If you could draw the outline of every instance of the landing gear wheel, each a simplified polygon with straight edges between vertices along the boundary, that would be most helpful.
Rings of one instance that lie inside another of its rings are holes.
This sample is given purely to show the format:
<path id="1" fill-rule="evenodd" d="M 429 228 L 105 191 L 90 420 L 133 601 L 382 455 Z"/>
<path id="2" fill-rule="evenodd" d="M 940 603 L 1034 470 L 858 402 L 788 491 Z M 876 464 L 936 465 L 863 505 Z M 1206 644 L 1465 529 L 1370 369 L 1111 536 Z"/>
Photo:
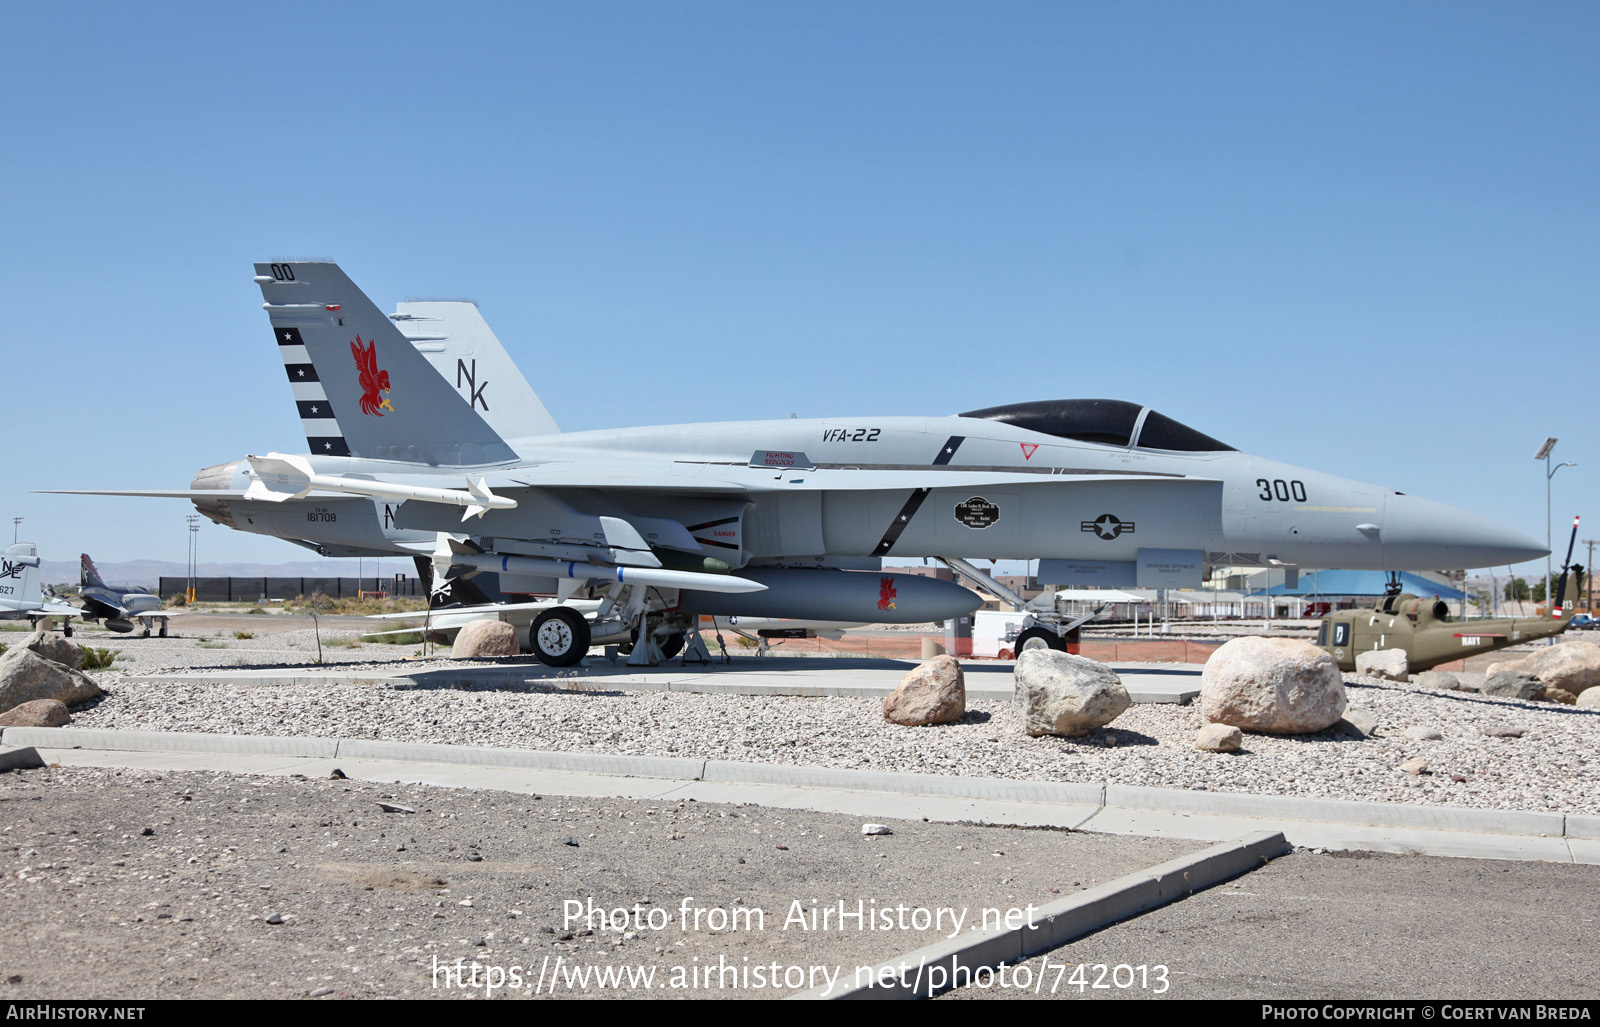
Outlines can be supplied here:
<path id="1" fill-rule="evenodd" d="M 565 607 L 555 607 L 539 615 L 529 628 L 529 648 L 543 664 L 558 667 L 571 666 L 579 662 L 588 651 L 590 640 L 590 628 L 581 615 Z"/>
<path id="2" fill-rule="evenodd" d="M 149 638 L 151 634 L 149 623 L 146 622 L 141 635 L 142 638 Z"/>
<path id="3" fill-rule="evenodd" d="M 1019 658 L 1025 650 L 1035 648 L 1046 648 L 1064 652 L 1068 649 L 1067 644 L 1060 636 L 1049 630 L 1037 627 L 1024 630 L 1017 638 L 1013 647 L 1016 654 Z"/>
<path id="4" fill-rule="evenodd" d="M 72 637 L 73 631 L 70 621 L 63 620 L 63 633 L 64 637 Z"/>
<path id="5" fill-rule="evenodd" d="M 159 633 L 159 637 L 163 638 L 168 637 L 168 626 L 167 621 L 163 620 L 160 624 Z"/>

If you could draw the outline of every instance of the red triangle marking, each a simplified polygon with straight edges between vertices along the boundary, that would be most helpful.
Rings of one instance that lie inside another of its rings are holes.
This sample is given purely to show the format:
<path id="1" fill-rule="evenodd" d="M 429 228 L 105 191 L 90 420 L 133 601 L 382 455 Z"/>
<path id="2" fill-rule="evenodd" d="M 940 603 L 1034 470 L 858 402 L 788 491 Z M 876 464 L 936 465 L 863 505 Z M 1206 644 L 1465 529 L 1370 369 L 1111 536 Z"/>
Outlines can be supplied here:
<path id="1" fill-rule="evenodd" d="M 1039 446 L 1037 444 L 1020 443 L 1025 459 L 1030 459 Z"/>

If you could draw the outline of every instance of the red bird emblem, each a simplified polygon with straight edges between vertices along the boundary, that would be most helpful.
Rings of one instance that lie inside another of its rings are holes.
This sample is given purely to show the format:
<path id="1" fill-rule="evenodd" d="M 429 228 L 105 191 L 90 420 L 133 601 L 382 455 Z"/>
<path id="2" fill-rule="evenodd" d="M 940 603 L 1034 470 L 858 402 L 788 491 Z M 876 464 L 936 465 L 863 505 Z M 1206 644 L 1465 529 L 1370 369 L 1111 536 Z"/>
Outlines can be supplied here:
<path id="1" fill-rule="evenodd" d="M 877 604 L 877 610 L 884 611 L 896 609 L 894 600 L 897 595 L 897 590 L 894 586 L 894 577 L 890 576 L 880 577 L 880 597 Z"/>
<path id="2" fill-rule="evenodd" d="M 379 394 L 390 392 L 390 380 L 388 372 L 377 368 L 375 341 L 369 342 L 363 347 L 359 334 L 350 345 L 360 374 L 360 384 L 363 390 L 360 403 L 363 414 L 383 416 L 382 409 L 394 410 L 389 401 Z"/>

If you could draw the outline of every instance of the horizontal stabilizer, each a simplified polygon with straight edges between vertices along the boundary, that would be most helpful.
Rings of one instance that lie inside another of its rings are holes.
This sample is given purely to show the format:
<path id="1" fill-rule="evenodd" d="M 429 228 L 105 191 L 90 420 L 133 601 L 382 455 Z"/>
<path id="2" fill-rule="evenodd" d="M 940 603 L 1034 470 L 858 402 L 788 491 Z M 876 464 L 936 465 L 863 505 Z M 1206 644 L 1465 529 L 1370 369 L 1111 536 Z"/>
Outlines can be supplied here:
<path id="1" fill-rule="evenodd" d="M 242 499 L 248 496 L 247 490 L 225 489 L 123 489 L 121 490 L 30 490 L 39 494 L 56 494 L 122 496 L 153 498 L 206 499 Z"/>

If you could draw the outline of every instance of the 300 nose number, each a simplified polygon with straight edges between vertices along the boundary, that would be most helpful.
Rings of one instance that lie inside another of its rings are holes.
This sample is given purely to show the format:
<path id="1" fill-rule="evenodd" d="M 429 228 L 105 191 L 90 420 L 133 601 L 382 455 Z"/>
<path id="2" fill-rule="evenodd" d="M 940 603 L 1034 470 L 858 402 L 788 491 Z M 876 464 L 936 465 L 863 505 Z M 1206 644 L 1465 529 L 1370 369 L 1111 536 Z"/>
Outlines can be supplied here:
<path id="1" fill-rule="evenodd" d="M 1261 489 L 1258 498 L 1264 501 L 1288 501 L 1305 502 L 1308 497 L 1304 483 L 1299 480 L 1286 481 L 1282 479 L 1270 480 L 1263 478 L 1255 481 L 1256 486 Z"/>

